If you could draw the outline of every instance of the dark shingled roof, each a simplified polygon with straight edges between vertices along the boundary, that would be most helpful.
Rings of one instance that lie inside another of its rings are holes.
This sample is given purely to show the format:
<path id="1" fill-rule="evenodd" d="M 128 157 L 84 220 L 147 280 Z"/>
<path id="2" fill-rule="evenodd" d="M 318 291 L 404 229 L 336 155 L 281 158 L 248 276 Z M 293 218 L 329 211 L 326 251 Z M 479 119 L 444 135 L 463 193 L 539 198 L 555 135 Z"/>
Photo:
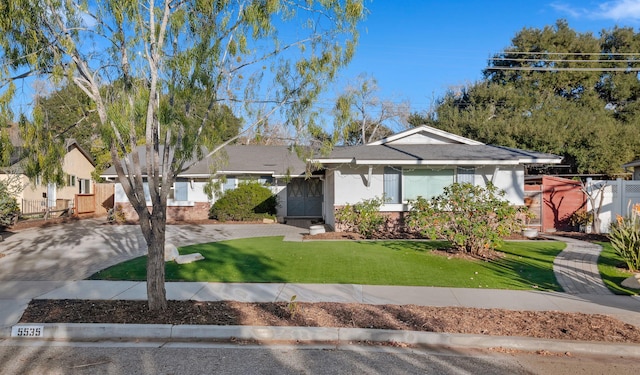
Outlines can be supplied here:
<path id="1" fill-rule="evenodd" d="M 216 170 L 220 172 L 248 172 L 279 176 L 284 176 L 289 175 L 294 176 L 304 174 L 306 169 L 306 163 L 300 159 L 290 146 L 241 145 L 230 145 L 208 159 L 202 160 L 183 173 L 186 174 L 210 174 L 212 164 L 217 166 Z"/>
<path id="2" fill-rule="evenodd" d="M 376 161 L 402 162 L 417 161 L 468 161 L 472 163 L 477 160 L 506 161 L 515 161 L 523 159 L 555 159 L 560 157 L 555 155 L 496 146 L 486 145 L 442 144 L 428 145 L 406 144 L 388 144 L 384 145 L 372 145 L 345 147 L 339 147 L 333 150 L 329 157 L 318 158 L 319 161 L 328 161 L 332 159 L 348 159 Z"/>
<path id="3" fill-rule="evenodd" d="M 306 170 L 306 165 L 289 146 L 242 145 L 229 145 L 210 157 L 199 161 L 195 161 L 179 176 L 208 176 L 214 171 L 226 174 L 239 174 L 243 173 L 278 176 L 294 176 L 303 175 Z M 101 174 L 105 177 L 112 177 L 116 176 L 115 168 L 110 167 Z M 141 161 L 144 169 L 144 146 L 140 146 Z"/>

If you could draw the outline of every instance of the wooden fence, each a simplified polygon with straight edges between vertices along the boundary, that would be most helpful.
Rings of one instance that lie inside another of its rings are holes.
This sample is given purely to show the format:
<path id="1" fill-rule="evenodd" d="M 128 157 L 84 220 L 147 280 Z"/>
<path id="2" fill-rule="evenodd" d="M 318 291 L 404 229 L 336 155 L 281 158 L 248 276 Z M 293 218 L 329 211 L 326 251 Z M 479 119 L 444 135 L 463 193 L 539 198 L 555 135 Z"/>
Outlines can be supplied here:
<path id="1" fill-rule="evenodd" d="M 56 199 L 55 205 L 49 205 L 54 203 L 49 201 L 48 199 L 44 198 L 45 199 L 27 200 L 23 199 L 21 203 L 21 217 L 37 217 L 41 216 L 47 219 L 53 215 L 58 214 L 63 215 L 72 213 L 74 208 L 74 201 L 67 199 Z"/>
<path id="2" fill-rule="evenodd" d="M 114 207 L 114 197 L 115 185 L 112 183 L 94 183 L 95 205 L 95 211 L 96 215 L 106 215 L 108 212 L 108 210 Z"/>

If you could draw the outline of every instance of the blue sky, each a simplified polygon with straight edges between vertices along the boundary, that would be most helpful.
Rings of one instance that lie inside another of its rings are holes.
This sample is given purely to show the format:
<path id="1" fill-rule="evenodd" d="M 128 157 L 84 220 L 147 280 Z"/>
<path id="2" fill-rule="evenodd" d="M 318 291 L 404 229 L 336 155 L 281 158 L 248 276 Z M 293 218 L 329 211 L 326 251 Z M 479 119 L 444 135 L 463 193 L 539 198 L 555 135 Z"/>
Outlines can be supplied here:
<path id="1" fill-rule="evenodd" d="M 481 78 L 481 72 L 491 55 L 505 49 L 517 32 L 524 28 L 542 28 L 547 25 L 553 25 L 559 19 L 566 19 L 571 28 L 579 32 L 591 32 L 597 36 L 601 30 L 621 26 L 633 27 L 636 33 L 640 32 L 640 0 L 592 1 L 588 0 L 542 1 L 471 1 L 444 1 L 416 0 L 406 1 L 374 0 L 367 3 L 370 13 L 363 25 L 359 47 L 353 62 L 341 75 L 343 82 L 337 84 L 326 96 L 331 97 L 338 94 L 346 82 L 363 72 L 377 79 L 381 98 L 394 101 L 409 100 L 413 112 L 427 110 L 434 99 L 442 96 L 448 88 L 475 82 Z"/>
<path id="2" fill-rule="evenodd" d="M 339 81 L 334 83 L 325 94 L 319 107 L 329 111 L 333 106 L 333 100 L 361 73 L 377 79 L 380 90 L 378 95 L 381 99 L 395 102 L 408 101 L 412 112 L 424 112 L 449 89 L 469 84 L 481 79 L 481 70 L 486 67 L 488 58 L 509 46 L 512 38 L 524 27 L 542 28 L 547 25 L 552 25 L 559 19 L 567 19 L 570 27 L 579 32 L 591 32 L 597 36 L 601 30 L 621 26 L 633 27 L 636 32 L 640 32 L 640 0 L 619 0 L 603 1 L 581 0 L 516 1 L 498 0 L 491 1 L 467 0 L 436 1 L 430 0 L 365 0 L 370 13 L 362 25 L 360 42 L 354 60 L 348 68 L 341 72 Z M 16 104 L 24 109 L 23 103 L 31 101 L 32 89 L 29 83 L 18 87 L 21 97 Z"/>

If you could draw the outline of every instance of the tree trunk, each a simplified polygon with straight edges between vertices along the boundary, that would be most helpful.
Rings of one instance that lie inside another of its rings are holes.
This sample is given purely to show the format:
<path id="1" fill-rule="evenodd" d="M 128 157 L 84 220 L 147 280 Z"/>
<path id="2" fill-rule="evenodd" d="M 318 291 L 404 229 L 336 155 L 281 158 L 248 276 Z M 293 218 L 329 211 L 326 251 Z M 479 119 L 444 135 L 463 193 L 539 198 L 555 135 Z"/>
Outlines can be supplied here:
<path id="1" fill-rule="evenodd" d="M 167 303 L 165 285 L 165 266 L 164 257 L 166 218 L 164 209 L 160 207 L 156 207 L 150 213 L 145 204 L 144 208 L 137 209 L 141 231 L 147 245 L 147 278 L 146 276 L 148 305 L 150 311 L 161 311 L 166 309 Z"/>
<path id="2" fill-rule="evenodd" d="M 154 209 L 151 214 L 150 221 L 149 236 L 147 240 L 147 288 L 148 306 L 151 311 L 167 310 L 167 303 L 165 285 L 165 266 L 164 255 L 165 239 L 166 217 L 163 211 Z"/>
<path id="3" fill-rule="evenodd" d="M 592 224 L 592 233 L 596 234 L 600 234 L 601 222 L 601 220 L 598 214 L 594 214 L 594 216 Z"/>

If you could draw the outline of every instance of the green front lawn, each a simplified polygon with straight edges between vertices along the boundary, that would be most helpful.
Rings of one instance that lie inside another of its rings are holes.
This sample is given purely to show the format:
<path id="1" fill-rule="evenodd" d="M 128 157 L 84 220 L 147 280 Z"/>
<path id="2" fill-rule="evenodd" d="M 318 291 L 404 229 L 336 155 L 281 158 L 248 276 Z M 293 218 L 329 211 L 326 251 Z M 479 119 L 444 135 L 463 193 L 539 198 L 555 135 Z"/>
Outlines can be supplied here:
<path id="1" fill-rule="evenodd" d="M 498 261 L 467 260 L 433 254 L 432 250 L 446 246 L 446 242 L 428 241 L 337 241 L 283 242 L 282 236 L 233 240 L 189 246 L 179 249 L 181 254 L 200 252 L 206 259 L 182 266 L 170 261 L 166 266 L 166 281 L 246 282 L 265 283 L 275 282 L 298 283 L 340 283 L 378 285 L 403 285 L 478 288 L 560 290 L 552 270 L 553 259 L 566 245 L 561 242 L 532 241 L 528 242 L 507 242 L 501 250 L 506 256 Z M 90 278 L 94 279 L 121 280 L 144 280 L 146 275 L 146 257 L 141 257 L 101 271 Z"/>
<path id="2" fill-rule="evenodd" d="M 634 274 L 626 269 L 626 265 L 622 259 L 617 255 L 609 242 L 599 242 L 597 243 L 603 247 L 603 249 L 598 259 L 598 270 L 605 284 L 613 293 L 623 295 L 633 295 L 638 294 L 638 291 L 626 288 L 621 285 L 622 281 Z"/>

